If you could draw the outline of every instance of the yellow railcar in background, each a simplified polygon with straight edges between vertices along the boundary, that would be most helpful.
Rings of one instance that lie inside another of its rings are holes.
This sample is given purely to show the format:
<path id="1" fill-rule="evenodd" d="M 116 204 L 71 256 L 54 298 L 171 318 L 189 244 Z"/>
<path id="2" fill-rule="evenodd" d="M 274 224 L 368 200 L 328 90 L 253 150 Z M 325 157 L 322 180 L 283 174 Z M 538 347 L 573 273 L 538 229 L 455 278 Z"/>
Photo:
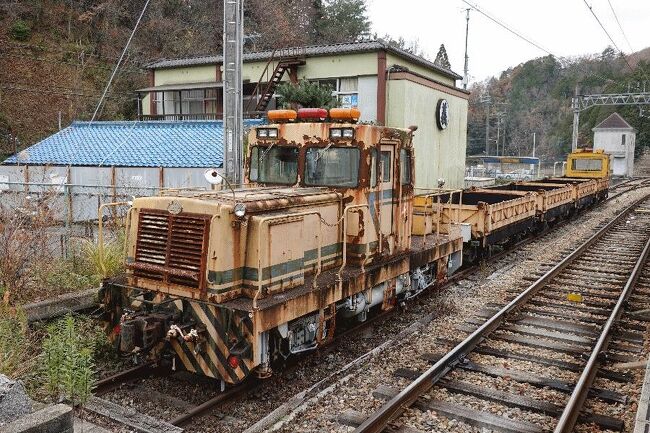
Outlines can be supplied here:
<path id="1" fill-rule="evenodd" d="M 610 162 L 609 155 L 604 153 L 602 149 L 595 150 L 588 148 L 583 149 L 579 149 L 569 154 L 566 169 L 566 177 L 571 178 L 594 178 L 605 179 L 610 177 Z"/>

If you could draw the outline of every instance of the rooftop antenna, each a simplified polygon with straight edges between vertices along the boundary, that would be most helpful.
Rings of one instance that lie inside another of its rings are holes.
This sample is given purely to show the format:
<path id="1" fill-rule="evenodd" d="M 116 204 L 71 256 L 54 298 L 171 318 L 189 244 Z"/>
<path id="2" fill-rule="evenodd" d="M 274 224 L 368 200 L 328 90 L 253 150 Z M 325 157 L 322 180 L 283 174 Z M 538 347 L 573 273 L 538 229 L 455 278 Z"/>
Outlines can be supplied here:
<path id="1" fill-rule="evenodd" d="M 243 124 L 242 79 L 243 31 L 243 0 L 224 0 L 223 64 L 224 73 L 223 86 L 223 110 L 225 170 L 225 176 L 232 184 L 237 185 L 242 183 Z"/>

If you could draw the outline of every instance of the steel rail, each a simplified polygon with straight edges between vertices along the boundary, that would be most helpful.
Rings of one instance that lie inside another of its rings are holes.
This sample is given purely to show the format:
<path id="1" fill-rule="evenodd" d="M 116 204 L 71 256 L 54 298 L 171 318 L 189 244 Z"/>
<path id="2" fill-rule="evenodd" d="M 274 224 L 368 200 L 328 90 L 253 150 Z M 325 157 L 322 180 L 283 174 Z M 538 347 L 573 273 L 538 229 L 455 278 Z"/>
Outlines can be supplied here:
<path id="1" fill-rule="evenodd" d="M 108 392 L 124 383 L 138 379 L 156 373 L 156 365 L 152 362 L 147 362 L 97 381 L 93 390 L 95 395 L 101 395 Z"/>
<path id="2" fill-rule="evenodd" d="M 637 282 L 643 270 L 646 261 L 650 252 L 650 237 L 646 242 L 643 250 L 637 261 L 633 270 L 625 285 L 623 290 L 613 310 L 604 326 L 585 367 L 562 413 L 553 433 L 568 433 L 572 432 L 591 387 L 599 369 L 602 357 L 606 352 L 611 339 L 611 335 L 617 321 L 619 320 L 627 301 L 632 293 Z"/>
<path id="3" fill-rule="evenodd" d="M 175 426 L 182 426 L 187 424 L 193 420 L 205 414 L 216 406 L 232 398 L 235 398 L 252 389 L 256 388 L 261 383 L 257 380 L 250 380 L 247 382 L 229 389 L 223 392 L 201 404 L 168 422 Z"/>
<path id="4" fill-rule="evenodd" d="M 492 332 L 500 326 L 505 320 L 507 315 L 524 304 L 549 282 L 607 233 L 610 229 L 624 218 L 633 209 L 648 198 L 650 194 L 646 194 L 643 198 L 636 201 L 603 227 L 531 285 L 471 334 L 398 394 L 383 405 L 354 430 L 354 433 L 379 433 L 407 407 L 413 403 L 451 370 Z"/>

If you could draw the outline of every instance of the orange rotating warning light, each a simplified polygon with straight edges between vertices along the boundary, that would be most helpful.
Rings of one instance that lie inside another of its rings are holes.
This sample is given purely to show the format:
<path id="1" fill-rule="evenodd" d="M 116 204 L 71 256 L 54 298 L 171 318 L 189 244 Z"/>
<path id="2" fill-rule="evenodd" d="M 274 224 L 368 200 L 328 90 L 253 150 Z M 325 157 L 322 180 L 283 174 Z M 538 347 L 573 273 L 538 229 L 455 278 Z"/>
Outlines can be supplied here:
<path id="1" fill-rule="evenodd" d="M 360 117 L 360 110 L 356 108 L 332 108 L 329 112 L 330 118 L 334 121 L 340 121 L 357 122 Z"/>
<path id="2" fill-rule="evenodd" d="M 284 109 L 279 110 L 272 110 L 268 111 L 267 116 L 269 121 L 281 123 L 282 122 L 287 122 L 294 121 L 297 117 L 296 111 L 292 110 Z"/>

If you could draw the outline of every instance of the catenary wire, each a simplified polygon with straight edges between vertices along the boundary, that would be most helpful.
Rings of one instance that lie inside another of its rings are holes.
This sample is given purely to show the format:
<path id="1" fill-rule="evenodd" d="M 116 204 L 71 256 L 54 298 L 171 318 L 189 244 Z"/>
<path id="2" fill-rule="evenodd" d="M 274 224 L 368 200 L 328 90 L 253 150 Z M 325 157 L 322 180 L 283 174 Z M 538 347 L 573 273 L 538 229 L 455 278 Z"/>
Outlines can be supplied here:
<path id="1" fill-rule="evenodd" d="M 555 54 L 541 45 L 533 41 L 529 38 L 511 28 L 506 24 L 501 21 L 477 6 L 466 0 L 461 0 L 466 4 L 476 11 L 504 29 L 537 48 L 549 55 L 554 57 L 561 62 L 565 62 L 574 66 L 581 71 L 587 76 L 595 77 L 607 83 L 612 83 L 614 80 L 585 69 L 581 67 L 578 63 L 574 63 L 569 59 Z"/>
<path id="2" fill-rule="evenodd" d="M 617 14 L 611 2 L 611 0 L 608 0 L 608 3 L 615 19 L 620 30 L 625 40 L 629 47 L 631 52 L 635 52 L 621 24 Z"/>
<path id="3" fill-rule="evenodd" d="M 91 122 L 93 122 L 98 112 L 109 89 L 116 74 L 132 40 L 139 25 L 150 2 L 150 0 L 146 0 L 146 1 L 132 31 L 128 40 L 127 41 L 119 59 L 118 60 L 112 73 L 101 97 L 99 101 L 91 119 Z"/>
<path id="4" fill-rule="evenodd" d="M 587 3 L 587 0 L 582 0 L 587 7 L 602 29 L 616 49 L 622 56 L 625 62 L 631 71 L 634 72 L 634 69 L 629 62 L 626 56 L 616 43 L 610 34 L 606 29 L 597 15 L 593 9 L 593 7 Z"/>

